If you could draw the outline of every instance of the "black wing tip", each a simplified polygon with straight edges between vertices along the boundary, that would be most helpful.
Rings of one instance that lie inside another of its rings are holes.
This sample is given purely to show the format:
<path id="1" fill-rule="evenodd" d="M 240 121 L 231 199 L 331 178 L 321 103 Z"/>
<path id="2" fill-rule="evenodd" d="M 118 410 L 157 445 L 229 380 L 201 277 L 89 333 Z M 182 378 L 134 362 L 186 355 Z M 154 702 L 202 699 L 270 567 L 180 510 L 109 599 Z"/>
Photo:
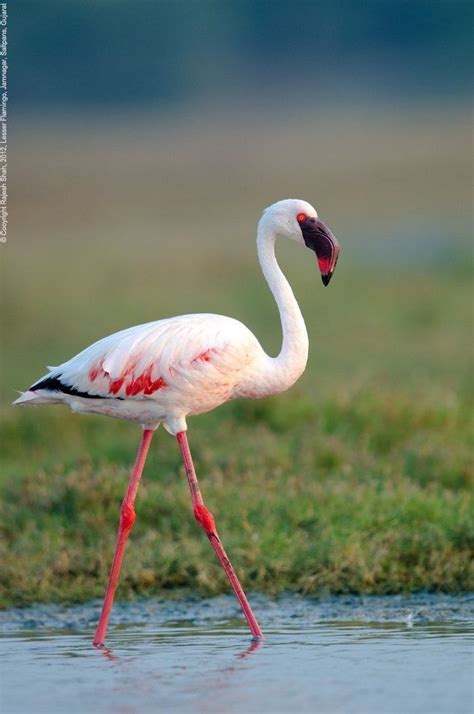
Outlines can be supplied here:
<path id="1" fill-rule="evenodd" d="M 67 385 L 61 382 L 61 374 L 54 376 L 48 376 L 33 385 L 29 391 L 35 391 L 42 389 L 54 392 L 59 392 L 73 396 L 91 399 L 101 399 L 108 398 L 98 394 L 92 394 L 79 390 L 72 386 Z"/>

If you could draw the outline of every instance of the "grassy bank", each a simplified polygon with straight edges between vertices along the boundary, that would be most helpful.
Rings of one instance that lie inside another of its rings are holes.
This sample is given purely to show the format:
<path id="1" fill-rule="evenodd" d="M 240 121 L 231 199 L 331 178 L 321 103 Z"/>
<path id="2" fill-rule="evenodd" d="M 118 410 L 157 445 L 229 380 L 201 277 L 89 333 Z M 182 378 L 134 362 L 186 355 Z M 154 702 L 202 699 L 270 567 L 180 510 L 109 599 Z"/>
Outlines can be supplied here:
<path id="1" fill-rule="evenodd" d="M 305 593 L 338 592 L 386 593 L 429 588 L 450 591 L 471 589 L 474 585 L 471 556 L 474 544 L 473 495 L 469 480 L 467 404 L 457 400 L 448 404 L 422 405 L 394 391 L 383 394 L 365 391 L 325 401 L 318 410 L 303 396 L 280 397 L 261 403 L 227 405 L 217 414 L 192 421 L 191 441 L 204 492 L 238 572 L 250 589 L 276 593 L 287 588 Z M 129 425 L 59 414 L 37 414 L 25 411 L 8 420 L 6 439 L 9 461 L 22 474 L 3 483 L 1 603 L 9 605 L 51 600 L 81 601 L 102 594 L 115 538 L 118 510 L 139 434 Z M 185 478 L 173 438 L 158 432 L 138 498 L 137 521 L 132 534 L 119 593 L 121 597 L 187 586 L 204 594 L 224 592 L 228 588 L 207 541 L 192 517 Z M 23 453 L 24 439 L 28 439 L 28 454 Z"/>

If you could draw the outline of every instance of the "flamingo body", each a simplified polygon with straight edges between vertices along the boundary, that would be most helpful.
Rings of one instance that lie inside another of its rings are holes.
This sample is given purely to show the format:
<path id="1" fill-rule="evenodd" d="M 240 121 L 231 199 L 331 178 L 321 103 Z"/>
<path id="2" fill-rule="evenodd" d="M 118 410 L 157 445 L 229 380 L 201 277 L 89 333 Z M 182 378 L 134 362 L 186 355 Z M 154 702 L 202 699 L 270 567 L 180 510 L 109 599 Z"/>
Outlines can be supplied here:
<path id="1" fill-rule="evenodd" d="M 187 416 L 209 411 L 233 398 L 264 396 L 274 388 L 271 382 L 260 381 L 257 390 L 254 379 L 260 374 L 264 376 L 269 358 L 251 331 L 238 320 L 215 314 L 191 314 L 139 325 L 108 336 L 96 342 L 65 363 L 49 369 L 49 373 L 34 384 L 15 403 L 47 404 L 64 403 L 77 412 L 101 414 L 137 422 L 148 428 L 155 429 L 162 421 L 169 433 L 176 434 L 186 426 L 184 421 Z"/>

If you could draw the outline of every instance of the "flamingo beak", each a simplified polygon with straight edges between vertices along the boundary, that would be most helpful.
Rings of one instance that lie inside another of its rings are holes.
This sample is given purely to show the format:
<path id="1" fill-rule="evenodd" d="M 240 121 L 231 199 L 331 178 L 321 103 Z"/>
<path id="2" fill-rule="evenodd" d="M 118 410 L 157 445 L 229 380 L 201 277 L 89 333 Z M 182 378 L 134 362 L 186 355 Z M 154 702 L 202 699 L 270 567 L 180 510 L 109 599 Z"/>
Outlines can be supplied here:
<path id="1" fill-rule="evenodd" d="M 322 280 L 324 287 L 328 285 L 332 276 L 338 259 L 340 248 L 337 240 L 329 228 L 318 218 L 310 217 L 305 220 L 300 226 L 305 244 L 316 253 Z"/>

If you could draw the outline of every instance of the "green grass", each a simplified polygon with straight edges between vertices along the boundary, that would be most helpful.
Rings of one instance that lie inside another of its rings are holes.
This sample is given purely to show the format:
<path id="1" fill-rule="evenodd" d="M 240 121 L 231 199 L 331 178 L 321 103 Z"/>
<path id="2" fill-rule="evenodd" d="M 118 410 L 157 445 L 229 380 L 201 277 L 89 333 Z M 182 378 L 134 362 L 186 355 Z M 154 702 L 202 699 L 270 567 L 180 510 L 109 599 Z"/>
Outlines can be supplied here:
<path id="1" fill-rule="evenodd" d="M 469 565 L 474 543 L 473 505 L 467 444 L 466 405 L 460 403 L 427 407 L 394 392 L 382 394 L 361 392 L 325 401 L 318 410 L 303 396 L 283 396 L 260 403 L 238 403 L 224 407 L 220 414 L 191 421 L 191 442 L 204 493 L 239 574 L 250 589 L 276 593 L 289 588 L 304 593 L 341 592 L 389 593 L 424 588 L 454 591 L 472 588 L 474 574 Z M 110 563 L 120 503 L 138 435 L 132 426 L 61 414 L 37 414 L 24 411 L 9 420 L 6 437 L 8 464 L 20 463 L 21 477 L 8 479 L 3 487 L 1 603 L 8 605 L 44 600 L 78 601 L 101 595 Z M 189 587 L 206 595 L 228 589 L 209 545 L 193 518 L 185 478 L 174 442 L 167 434 L 158 433 L 138 496 L 137 519 L 126 558 L 119 596 L 156 593 L 164 589 Z M 23 440 L 28 439 L 29 455 L 22 454 Z"/>
<path id="2" fill-rule="evenodd" d="M 358 231 L 351 230 L 356 216 L 360 227 L 369 219 L 368 196 L 380 216 L 403 216 L 418 185 L 417 207 L 437 213 L 440 165 L 445 188 L 464 187 L 465 144 L 457 151 L 426 131 L 427 122 L 409 127 L 410 152 L 403 137 L 393 137 L 384 154 L 384 124 L 365 138 L 367 150 L 347 160 L 334 143 L 326 150 L 320 145 L 320 161 L 334 167 L 325 186 L 309 152 L 293 155 L 288 142 L 282 159 L 270 151 L 252 185 L 246 168 L 260 145 L 257 128 L 240 162 L 236 153 L 203 152 L 201 145 L 214 142 L 212 131 L 187 143 L 178 134 L 126 157 L 104 134 L 90 144 L 67 133 L 59 161 L 52 148 L 61 137 L 28 144 L 12 178 L 12 215 L 23 217 L 12 225 L 4 306 L 5 361 L 2 370 L 2 433 L 0 605 L 7 606 L 42 601 L 81 601 L 102 595 L 112 555 L 120 505 L 139 438 L 139 430 L 132 425 L 96 417 L 75 416 L 62 408 L 10 408 L 16 389 L 25 388 L 44 373 L 44 365 L 60 363 L 100 336 L 133 324 L 185 312 L 213 311 L 235 316 L 248 324 L 271 354 L 278 351 L 280 336 L 275 306 L 256 264 L 253 234 L 257 212 L 267 200 L 258 186 L 269 184 L 270 200 L 287 194 L 309 196 L 317 183 L 324 216 L 341 239 L 341 259 L 331 286 L 323 290 L 312 255 L 290 244 L 278 247 L 282 265 L 294 287 L 311 335 L 308 371 L 291 392 L 260 402 L 234 402 L 206 415 L 189 419 L 189 436 L 202 489 L 232 560 L 246 587 L 275 594 L 288 589 L 305 593 L 350 592 L 383 593 L 429 589 L 455 591 L 473 589 L 474 504 L 473 499 L 471 357 L 467 337 L 471 316 L 471 284 L 463 245 L 446 233 L 445 255 L 430 255 L 425 241 L 417 266 L 369 262 L 378 238 L 365 243 L 364 259 L 358 258 Z M 160 430 L 155 438 L 137 499 L 137 520 L 128 546 L 118 598 L 188 588 L 207 595 L 229 590 L 208 542 L 194 519 L 176 442 Z M 118 156 L 132 176 L 130 214 L 123 211 Z M 203 154 L 215 164 L 200 184 Z M 453 210 L 453 198 L 445 194 L 442 211 Z M 412 183 L 393 185 L 398 172 Z M 22 213 L 15 209 L 16 195 L 23 195 Z M 165 197 L 157 202 L 155 179 Z M 30 188 L 20 193 L 15 181 Z"/>

